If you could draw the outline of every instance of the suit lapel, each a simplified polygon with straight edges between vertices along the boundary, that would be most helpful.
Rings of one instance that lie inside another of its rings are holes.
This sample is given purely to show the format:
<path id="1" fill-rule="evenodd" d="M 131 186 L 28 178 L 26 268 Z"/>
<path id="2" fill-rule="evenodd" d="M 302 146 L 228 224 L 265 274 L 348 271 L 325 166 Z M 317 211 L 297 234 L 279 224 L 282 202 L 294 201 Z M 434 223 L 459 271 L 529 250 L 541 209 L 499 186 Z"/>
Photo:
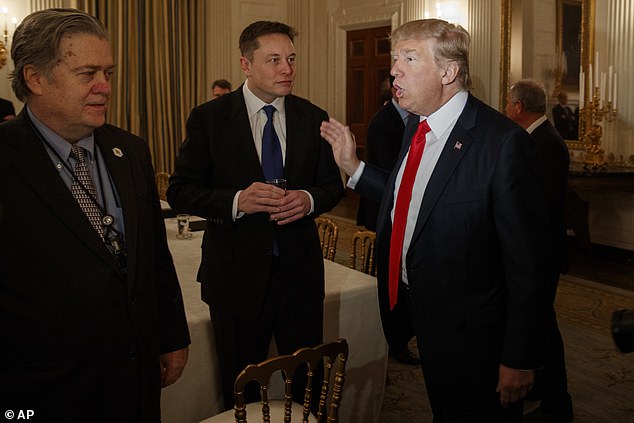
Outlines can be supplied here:
<path id="1" fill-rule="evenodd" d="M 473 97 L 469 94 L 469 98 L 450 135 L 445 145 L 425 190 L 415 229 L 412 238 L 412 243 L 416 240 L 422 231 L 428 219 L 440 196 L 443 192 L 454 171 L 465 155 L 474 141 L 468 131 L 475 126 L 475 122 L 477 114 L 477 103 Z"/>
<path id="2" fill-rule="evenodd" d="M 293 179 L 293 175 L 297 175 L 302 172 L 301 165 L 302 161 L 301 156 L 306 154 L 305 146 L 303 142 L 306 136 L 301 134 L 308 134 L 310 130 L 308 127 L 309 122 L 305 113 L 295 102 L 293 96 L 286 96 L 285 101 L 286 125 L 286 148 L 284 172 L 285 177 L 288 181 Z"/>
<path id="3" fill-rule="evenodd" d="M 18 118 L 23 125 L 24 131 L 22 136 L 8 142 L 8 144 L 12 144 L 16 151 L 16 156 L 7 158 L 39 197 L 46 203 L 49 208 L 72 233 L 90 250 L 119 274 L 123 276 L 120 268 L 86 217 L 55 168 L 42 142 L 30 126 L 22 112 Z"/>

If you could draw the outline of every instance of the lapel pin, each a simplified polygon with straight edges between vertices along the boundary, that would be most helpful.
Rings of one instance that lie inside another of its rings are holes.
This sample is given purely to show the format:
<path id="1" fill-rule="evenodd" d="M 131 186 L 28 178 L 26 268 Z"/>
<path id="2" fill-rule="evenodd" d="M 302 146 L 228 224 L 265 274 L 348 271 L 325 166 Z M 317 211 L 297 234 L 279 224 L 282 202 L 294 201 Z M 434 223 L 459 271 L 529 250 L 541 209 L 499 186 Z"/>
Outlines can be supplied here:
<path id="1" fill-rule="evenodd" d="M 114 147 L 112 150 L 114 155 L 119 158 L 123 157 L 123 153 L 122 150 L 117 147 Z"/>
<path id="2" fill-rule="evenodd" d="M 457 141 L 454 146 L 454 149 L 460 150 L 462 147 L 462 143 L 458 141 Z"/>

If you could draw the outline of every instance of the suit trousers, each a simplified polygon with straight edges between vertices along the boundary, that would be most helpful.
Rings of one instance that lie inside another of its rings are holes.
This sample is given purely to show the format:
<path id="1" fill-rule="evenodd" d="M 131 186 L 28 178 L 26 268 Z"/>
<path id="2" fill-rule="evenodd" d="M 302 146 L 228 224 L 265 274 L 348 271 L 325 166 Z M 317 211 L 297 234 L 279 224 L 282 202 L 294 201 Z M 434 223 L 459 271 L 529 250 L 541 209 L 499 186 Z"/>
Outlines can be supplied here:
<path id="1" fill-rule="evenodd" d="M 399 299 L 406 300 L 414 329 L 418 340 L 418 348 L 428 397 L 433 416 L 433 423 L 521 423 L 523 419 L 523 400 L 516 402 L 506 409 L 501 406 L 499 394 L 495 390 L 495 384 L 489 383 L 489 380 L 497 379 L 497 369 L 492 370 L 496 373 L 484 378 L 474 377 L 474 373 L 469 371 L 478 369 L 458 369 L 463 363 L 452 363 L 448 365 L 458 368 L 456 376 L 441 370 L 439 374 L 429 369 L 439 370 L 447 363 L 436 363 L 437 357 L 430 358 L 423 341 L 425 337 L 416 321 L 414 307 L 408 286 L 400 283 L 399 290 Z M 447 351 L 448 355 L 454 351 Z"/>
<path id="2" fill-rule="evenodd" d="M 266 296 L 258 317 L 253 320 L 243 320 L 229 313 L 210 308 L 211 318 L 220 368 L 225 409 L 231 409 L 234 405 L 234 382 L 236 377 L 247 365 L 259 363 L 267 359 L 271 340 L 274 336 L 279 355 L 291 354 L 301 347 L 313 347 L 321 343 L 323 338 L 323 301 L 314 301 L 306 308 L 306 301 L 298 301 L 288 296 L 286 286 L 290 283 L 301 283 L 301 280 L 289 281 L 280 277 L 279 258 L 274 257 Z M 293 399 L 301 403 L 306 385 L 305 372 L 300 372 L 293 380 Z M 259 397 L 254 383 L 252 389 L 248 389 L 246 393 L 247 402 L 257 401 Z M 314 380 L 313 392 L 319 392 L 319 373 Z"/>

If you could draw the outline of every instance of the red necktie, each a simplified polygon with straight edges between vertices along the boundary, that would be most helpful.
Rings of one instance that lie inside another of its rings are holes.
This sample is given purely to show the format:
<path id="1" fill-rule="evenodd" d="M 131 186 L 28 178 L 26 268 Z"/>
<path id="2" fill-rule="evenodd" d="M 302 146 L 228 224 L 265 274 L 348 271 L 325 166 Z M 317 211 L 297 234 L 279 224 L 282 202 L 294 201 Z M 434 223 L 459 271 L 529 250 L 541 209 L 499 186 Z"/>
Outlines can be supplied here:
<path id="1" fill-rule="evenodd" d="M 414 183 L 417 172 L 425 145 L 427 132 L 429 132 L 430 128 L 426 120 L 420 122 L 411 143 L 405 167 L 399 188 L 395 208 L 390 243 L 389 270 L 389 290 L 390 310 L 393 308 L 397 301 L 399 280 L 401 275 L 401 264 L 403 245 L 408 212 Z"/>

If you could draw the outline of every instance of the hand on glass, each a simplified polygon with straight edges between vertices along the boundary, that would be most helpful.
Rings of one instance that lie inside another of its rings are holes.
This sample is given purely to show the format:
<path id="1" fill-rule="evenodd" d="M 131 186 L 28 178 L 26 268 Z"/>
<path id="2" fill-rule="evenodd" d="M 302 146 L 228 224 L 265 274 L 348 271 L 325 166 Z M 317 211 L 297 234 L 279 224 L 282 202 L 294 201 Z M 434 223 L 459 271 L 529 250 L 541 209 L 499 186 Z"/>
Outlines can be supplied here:
<path id="1" fill-rule="evenodd" d="M 271 220 L 275 220 L 279 226 L 290 223 L 299 219 L 307 215 L 310 211 L 311 204 L 309 196 L 306 192 L 299 190 L 289 190 L 284 198 L 284 202 L 280 209 L 280 211 L 275 213 L 271 213 Z"/>
<path id="2" fill-rule="evenodd" d="M 260 182 L 255 182 L 240 193 L 238 200 L 238 211 L 250 214 L 261 212 L 272 214 L 282 211 L 281 207 L 285 204 L 285 197 L 286 191 L 273 185 Z"/>

